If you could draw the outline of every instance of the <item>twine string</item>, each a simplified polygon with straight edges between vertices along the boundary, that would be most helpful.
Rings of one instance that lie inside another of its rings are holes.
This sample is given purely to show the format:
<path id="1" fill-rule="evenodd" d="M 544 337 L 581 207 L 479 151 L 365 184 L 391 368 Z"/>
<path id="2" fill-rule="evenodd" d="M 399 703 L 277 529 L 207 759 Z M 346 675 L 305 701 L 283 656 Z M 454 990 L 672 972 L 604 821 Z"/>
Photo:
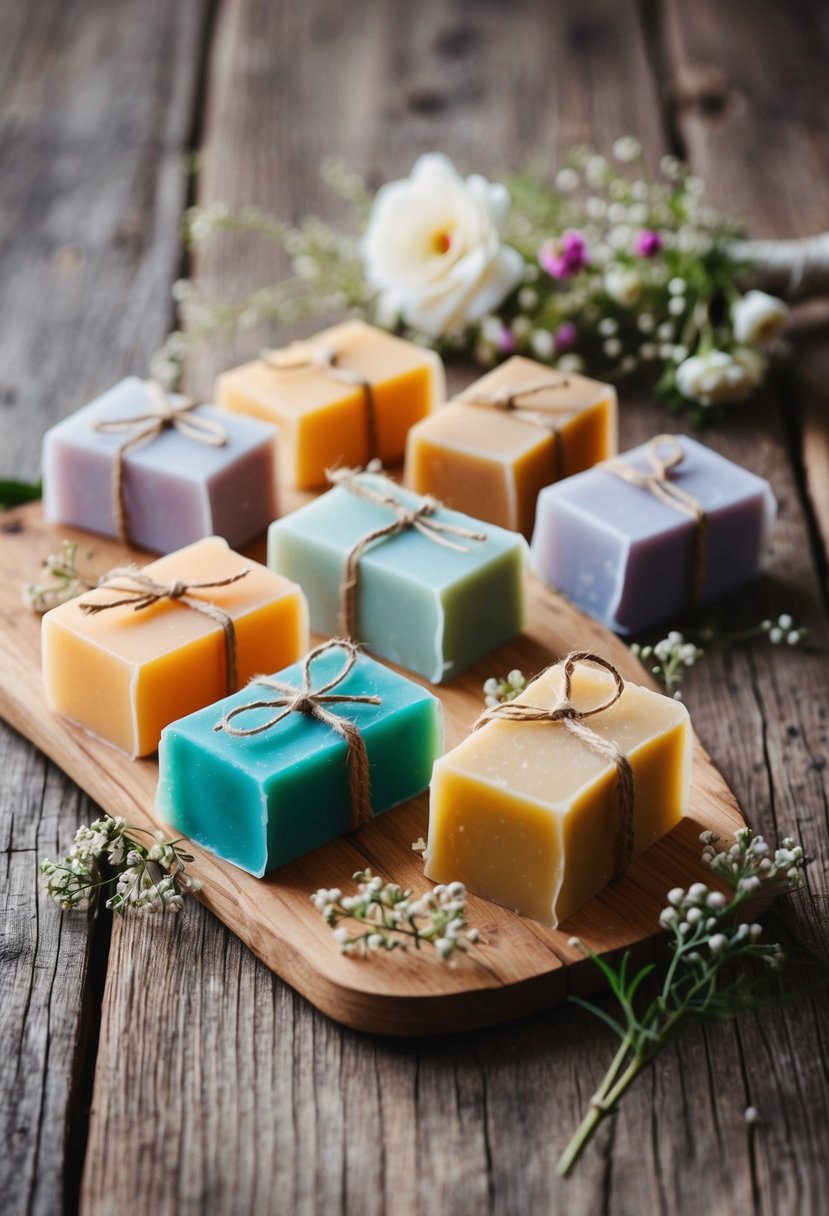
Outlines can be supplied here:
<path id="1" fill-rule="evenodd" d="M 348 640 L 336 638 L 318 646 L 307 654 L 303 662 L 301 688 L 284 681 L 258 676 L 248 686 L 260 686 L 278 693 L 275 698 L 250 701 L 231 710 L 213 727 L 215 731 L 224 731 L 230 736 L 240 738 L 256 736 L 270 730 L 292 713 L 299 713 L 325 724 L 346 742 L 350 785 L 351 831 L 355 830 L 371 820 L 370 769 L 365 742 L 356 723 L 325 707 L 334 704 L 354 703 L 377 705 L 383 703 L 378 695 L 331 693 L 351 672 L 359 652 L 357 646 Z M 312 688 L 312 665 L 319 656 L 334 648 L 345 650 L 346 656 L 342 668 L 328 681 L 316 688 Z M 263 709 L 279 709 L 278 713 L 259 725 L 246 728 L 232 725 L 235 719 L 250 712 Z"/>
<path id="2" fill-rule="evenodd" d="M 348 386 L 360 389 L 363 395 L 368 461 L 378 456 L 378 425 L 375 395 L 371 382 L 359 373 L 340 364 L 341 354 L 329 346 L 298 342 L 280 350 L 265 349 L 260 353 L 260 361 L 273 370 L 287 372 L 312 368 L 319 370 L 323 375 Z"/>
<path id="3" fill-rule="evenodd" d="M 348 638 L 354 637 L 357 627 L 357 616 L 360 560 L 367 548 L 377 542 L 398 534 L 408 529 L 414 529 L 431 542 L 460 553 L 467 553 L 470 549 L 454 538 L 477 542 L 486 541 L 487 535 L 433 517 L 444 505 L 431 495 L 422 497 L 417 506 L 410 508 L 396 496 L 394 483 L 383 475 L 376 476 L 382 488 L 374 488 L 360 478 L 364 470 L 344 468 L 325 472 L 331 486 L 340 486 L 355 496 L 374 505 L 392 511 L 393 517 L 387 524 L 379 526 L 357 540 L 346 555 L 339 588 L 339 618 L 341 635 Z"/>
<path id="4" fill-rule="evenodd" d="M 560 427 L 561 423 L 555 421 L 555 416 L 563 415 L 565 421 L 574 414 L 572 405 L 564 403 L 545 403 L 534 409 L 526 409 L 520 403 L 523 398 L 532 397 L 544 392 L 568 387 L 569 379 L 548 377 L 522 385 L 506 385 L 491 390 L 474 388 L 456 399 L 465 404 L 488 407 L 508 412 L 515 420 L 549 431 L 553 438 L 554 480 L 560 480 L 564 475 L 564 463 L 563 438 Z"/>
<path id="5" fill-rule="evenodd" d="M 112 481 L 113 511 L 120 540 L 126 545 L 129 540 L 129 529 L 124 494 L 124 459 L 129 451 L 155 439 L 166 430 L 175 429 L 188 439 L 211 446 L 224 446 L 227 442 L 227 430 L 216 420 L 192 412 L 198 407 L 195 399 L 185 398 L 174 406 L 161 385 L 157 380 L 146 380 L 145 387 L 150 399 L 151 409 L 144 413 L 121 419 L 99 421 L 93 426 L 96 432 L 108 434 L 131 432 L 120 444 L 116 450 Z"/>
<path id="6" fill-rule="evenodd" d="M 564 661 L 564 679 L 559 701 L 549 709 L 516 701 L 497 704 L 485 709 L 472 728 L 477 729 L 493 720 L 562 723 L 567 729 L 615 767 L 617 778 L 617 799 L 619 814 L 619 825 L 614 878 L 618 880 L 624 877 L 632 861 L 634 844 L 634 785 L 632 768 L 629 760 L 617 743 L 599 734 L 584 721 L 610 708 L 621 696 L 624 690 L 624 681 L 616 668 L 607 660 L 591 652 L 572 652 Z M 601 667 L 612 675 L 615 687 L 609 697 L 601 704 L 582 710 L 577 709 L 571 699 L 573 673 L 577 665 L 585 663 Z"/>
<path id="7" fill-rule="evenodd" d="M 691 580 L 690 601 L 692 605 L 698 601 L 704 585 L 706 560 L 706 546 L 709 521 L 703 506 L 694 496 L 670 479 L 669 474 L 684 460 L 684 452 L 677 436 L 663 433 L 653 438 L 648 447 L 649 471 L 644 471 L 617 458 L 602 462 L 597 467 L 610 473 L 635 486 L 646 490 L 666 505 L 687 515 L 695 522 L 691 561 Z"/>
<path id="8" fill-rule="evenodd" d="M 176 581 L 168 585 L 160 583 L 134 565 L 112 569 L 101 581 L 101 589 L 120 593 L 120 598 L 103 602 L 81 601 L 79 606 L 84 615 L 92 616 L 111 609 L 130 606 L 136 613 L 166 599 L 178 602 L 212 619 L 223 631 L 226 662 L 226 686 L 228 694 L 236 691 L 238 686 L 236 633 L 233 618 L 213 601 L 195 596 L 194 592 L 233 585 L 248 575 L 247 568 L 225 579 L 192 583 Z M 123 586 L 111 580 L 128 579 L 131 585 Z"/>

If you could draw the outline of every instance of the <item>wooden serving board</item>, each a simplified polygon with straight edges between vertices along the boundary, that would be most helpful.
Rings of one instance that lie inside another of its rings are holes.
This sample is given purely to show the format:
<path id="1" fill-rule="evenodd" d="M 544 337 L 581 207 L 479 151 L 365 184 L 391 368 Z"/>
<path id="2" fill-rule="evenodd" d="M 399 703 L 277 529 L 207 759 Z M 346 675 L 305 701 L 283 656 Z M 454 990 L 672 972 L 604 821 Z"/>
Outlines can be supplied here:
<path id="1" fill-rule="evenodd" d="M 333 842 L 259 880 L 195 846 L 192 873 L 205 884 L 199 898 L 269 966 L 328 1016 L 358 1030 L 394 1035 L 420 1035 L 474 1028 L 510 1019 L 562 1002 L 572 992 L 584 993 L 602 986 L 598 969 L 567 941 L 575 934 L 600 955 L 632 948 L 640 959 L 650 956 L 659 937 L 658 918 L 667 888 L 704 878 L 698 834 L 707 827 L 726 837 L 743 823 L 736 801 L 699 742 L 696 739 L 690 816 L 635 863 L 622 883 L 611 884 L 556 932 L 479 898 L 468 897 L 468 917 L 481 933 L 481 944 L 455 962 L 443 963 L 430 951 L 374 956 L 364 960 L 339 955 L 331 933 L 308 896 L 320 886 L 350 889 L 352 872 L 365 867 L 404 886 L 424 889 L 421 858 L 410 846 L 427 831 L 429 797 L 425 794 L 385 815 L 352 836 Z M 104 809 L 142 827 L 165 827 L 154 812 L 157 760 L 133 761 L 47 711 L 40 678 L 39 619 L 21 605 L 20 587 L 41 577 L 40 563 L 66 536 L 93 550 L 95 566 L 101 572 L 123 563 L 128 554 L 120 544 L 44 524 L 38 503 L 2 515 L 0 542 L 0 714 L 41 749 Z M 645 685 L 653 682 L 623 643 L 531 578 L 526 631 L 439 692 L 445 708 L 448 748 L 464 737 L 482 707 L 482 682 L 516 667 L 531 675 L 573 648 L 593 650 L 609 658 L 625 676 Z M 262 551 L 252 548 L 250 556 L 262 559 Z M 149 555 L 129 553 L 142 563 Z"/>

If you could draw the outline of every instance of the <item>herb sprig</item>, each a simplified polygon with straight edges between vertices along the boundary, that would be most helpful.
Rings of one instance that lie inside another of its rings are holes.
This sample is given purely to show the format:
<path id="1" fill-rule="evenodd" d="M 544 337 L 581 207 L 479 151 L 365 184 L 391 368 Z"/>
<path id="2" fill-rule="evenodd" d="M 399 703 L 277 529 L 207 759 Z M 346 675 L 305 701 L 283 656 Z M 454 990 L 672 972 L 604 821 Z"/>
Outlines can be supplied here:
<path id="1" fill-rule="evenodd" d="M 719 838 L 711 831 L 701 833 L 702 861 L 732 891 L 730 896 L 701 882 L 668 891 L 667 903 L 659 918 L 661 926 L 670 932 L 671 960 L 654 995 L 642 1006 L 639 990 L 656 969 L 651 963 L 630 976 L 628 951 L 617 969 L 574 937 L 570 940 L 601 969 L 619 1008 L 619 1017 L 576 996 L 570 999 L 601 1019 L 619 1037 L 620 1046 L 581 1123 L 558 1162 L 557 1173 L 568 1176 L 599 1124 L 612 1112 L 634 1080 L 657 1055 L 689 1028 L 705 1021 L 728 1020 L 758 1005 L 765 995 L 767 971 L 779 971 L 785 959 L 781 945 L 763 942 L 763 926 L 745 919 L 750 904 L 799 887 L 805 858 L 801 847 L 788 837 L 773 854 L 763 838 L 744 828 L 736 832 L 734 845 L 718 851 Z"/>

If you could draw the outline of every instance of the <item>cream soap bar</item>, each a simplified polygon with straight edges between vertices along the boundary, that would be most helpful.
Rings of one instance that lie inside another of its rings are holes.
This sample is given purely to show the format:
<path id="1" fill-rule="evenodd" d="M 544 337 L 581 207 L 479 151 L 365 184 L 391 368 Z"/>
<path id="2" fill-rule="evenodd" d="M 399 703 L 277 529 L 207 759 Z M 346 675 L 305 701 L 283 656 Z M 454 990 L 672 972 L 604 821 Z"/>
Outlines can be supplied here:
<path id="1" fill-rule="evenodd" d="M 116 479 L 119 447 L 145 433 L 145 438 L 123 452 L 120 493 L 125 534 L 135 546 L 166 554 L 204 537 L 219 535 L 237 549 L 265 530 L 277 512 L 276 478 L 277 474 L 276 429 L 270 425 L 201 404 L 181 415 L 179 424 L 153 433 L 160 409 L 180 409 L 184 398 L 164 395 L 157 387 L 131 376 L 88 405 L 48 430 L 43 443 L 44 515 L 49 520 L 110 536 L 120 535 Z"/>
<path id="2" fill-rule="evenodd" d="M 418 423 L 408 434 L 405 482 L 418 492 L 433 494 L 450 507 L 530 537 L 538 495 L 542 488 L 554 481 L 579 472 L 615 454 L 617 447 L 617 394 L 612 387 L 577 374 L 565 374 L 517 355 L 471 385 L 460 397 Z"/>
<path id="3" fill-rule="evenodd" d="M 445 375 L 439 355 L 354 319 L 280 351 L 265 352 L 262 357 L 222 374 L 216 382 L 216 403 L 225 408 L 278 424 L 284 482 L 300 489 L 324 486 L 326 469 L 333 467 L 363 465 L 375 457 L 390 465 L 402 461 L 408 429 L 445 400 Z"/>
<path id="4" fill-rule="evenodd" d="M 421 520 L 419 527 L 409 526 L 377 538 L 365 547 L 357 563 L 354 621 L 344 622 L 341 613 L 341 590 L 349 556 L 361 540 L 394 524 L 399 512 L 417 512 L 426 501 L 397 486 L 382 475 L 366 473 L 356 475 L 356 493 L 339 484 L 324 495 L 271 525 L 267 557 L 270 567 L 301 584 L 309 599 L 312 630 L 327 636 L 348 633 L 374 653 L 436 683 L 448 680 L 520 631 L 523 624 L 525 541 L 515 534 L 439 507 Z M 364 489 L 389 502 L 369 501 L 358 495 Z"/>
<path id="5" fill-rule="evenodd" d="M 307 671 L 311 691 L 325 689 L 341 701 L 320 701 L 320 710 L 356 729 L 364 747 L 370 775 L 363 811 L 365 821 L 427 788 L 434 760 L 443 750 L 442 704 L 427 690 L 349 647 L 335 643 L 261 684 L 256 680 L 240 692 L 165 728 L 159 750 L 158 808 L 162 816 L 182 833 L 257 877 L 356 827 L 348 743 L 329 721 L 315 719 L 310 713 L 287 709 L 292 690 L 300 691 Z M 218 722 L 245 733 L 235 736 Z"/>
<path id="6" fill-rule="evenodd" d="M 621 829 L 615 764 L 567 728 L 564 722 L 491 720 L 436 762 L 432 778 L 426 876 L 436 882 L 463 881 L 472 892 L 556 928 L 615 877 Z M 620 697 L 612 706 L 582 721 L 606 740 L 615 740 L 629 761 L 633 776 L 633 856 L 638 855 L 676 825 L 688 809 L 692 741 L 688 712 L 680 702 L 627 682 Z M 606 703 L 613 696 L 613 679 L 608 673 L 579 663 L 573 674 L 571 702 L 579 711 Z M 514 702 L 549 709 L 560 703 L 564 680 L 562 663 L 543 672 Z"/>
<path id="7" fill-rule="evenodd" d="M 48 611 L 42 621 L 42 660 L 45 689 L 49 707 L 135 758 L 155 751 L 164 725 L 220 698 L 229 691 L 227 619 L 232 623 L 238 686 L 259 671 L 277 669 L 301 656 L 308 644 L 308 607 L 300 587 L 233 551 L 220 538 L 208 538 L 145 566 L 137 573 L 174 592 L 140 607 L 142 599 L 152 599 L 146 584 L 125 575 Z M 207 605 L 208 613 L 190 606 L 178 593 Z M 244 576 L 224 586 L 195 585 L 232 579 L 245 570 Z M 119 603 L 90 614 L 84 607 Z"/>

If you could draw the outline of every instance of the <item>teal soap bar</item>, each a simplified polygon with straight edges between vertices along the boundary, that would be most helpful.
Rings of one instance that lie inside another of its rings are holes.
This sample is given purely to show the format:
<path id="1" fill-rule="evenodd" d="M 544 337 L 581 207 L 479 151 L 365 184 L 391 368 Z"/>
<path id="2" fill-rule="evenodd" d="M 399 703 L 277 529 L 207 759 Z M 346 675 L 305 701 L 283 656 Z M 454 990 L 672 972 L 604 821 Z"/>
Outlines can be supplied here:
<path id="1" fill-rule="evenodd" d="M 160 744 L 157 807 L 162 817 L 185 836 L 257 877 L 351 830 L 351 808 L 347 742 L 328 725 L 296 710 L 262 733 L 237 737 L 215 727 L 233 710 L 252 702 L 279 699 L 279 693 L 253 681 L 244 689 L 163 729 Z M 379 704 L 347 701 L 323 704 L 324 709 L 354 723 L 363 738 L 369 762 L 371 810 L 374 816 L 417 795 L 429 785 L 433 762 L 443 752 L 443 713 L 441 703 L 428 691 L 359 652 L 347 676 L 329 691 L 334 695 L 378 696 Z M 318 655 L 309 665 L 312 692 L 334 680 L 350 659 L 346 646 L 336 646 Z M 247 710 L 233 718 L 233 727 L 251 731 L 281 713 L 280 706 Z M 273 679 L 302 689 L 303 662 L 280 671 Z"/>
<path id="2" fill-rule="evenodd" d="M 428 536 L 413 526 L 372 543 L 359 558 L 354 637 L 376 654 L 437 684 L 450 679 L 522 630 L 524 615 L 524 575 L 526 543 L 518 534 L 439 506 L 430 519 L 451 530 Z M 395 508 L 364 500 L 341 484 L 270 526 L 268 542 L 269 567 L 300 583 L 309 601 L 312 630 L 327 637 L 344 632 L 340 618 L 340 586 L 348 554 L 360 539 L 395 520 Z M 357 481 L 376 493 L 390 495 L 410 511 L 426 501 L 375 473 L 362 473 Z M 484 537 L 476 540 L 458 534 L 454 529 Z"/>

